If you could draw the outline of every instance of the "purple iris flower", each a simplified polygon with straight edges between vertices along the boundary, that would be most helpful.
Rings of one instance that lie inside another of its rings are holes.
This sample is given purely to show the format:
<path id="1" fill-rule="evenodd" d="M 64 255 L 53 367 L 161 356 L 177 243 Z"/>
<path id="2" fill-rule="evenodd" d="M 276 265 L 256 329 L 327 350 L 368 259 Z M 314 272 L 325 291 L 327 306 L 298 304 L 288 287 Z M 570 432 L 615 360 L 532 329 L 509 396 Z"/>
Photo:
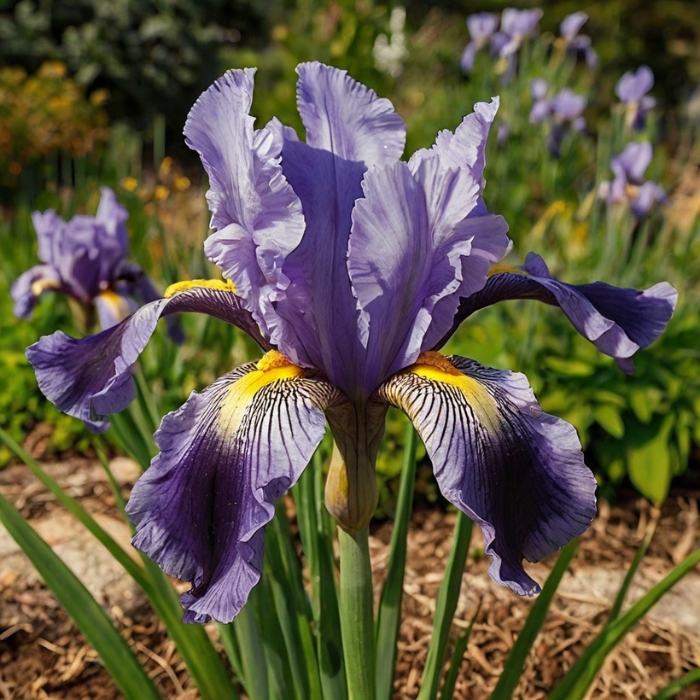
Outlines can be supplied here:
<path id="1" fill-rule="evenodd" d="M 530 88 L 531 94 L 535 100 L 529 116 L 529 122 L 534 123 L 549 122 L 550 128 L 547 140 L 548 151 L 556 157 L 560 156 L 561 143 L 567 132 L 571 129 L 582 133 L 586 127 L 585 119 L 582 114 L 587 102 L 586 98 L 575 93 L 570 88 L 564 88 L 551 99 L 547 98 L 548 85 L 543 78 L 535 78 L 531 83 Z"/>
<path id="2" fill-rule="evenodd" d="M 490 41 L 498 26 L 498 15 L 491 13 L 483 12 L 469 15 L 466 20 L 471 40 L 466 46 L 461 59 L 461 67 L 466 72 L 470 72 L 473 67 L 476 53 Z"/>
<path id="3" fill-rule="evenodd" d="M 560 33 L 567 50 L 583 55 L 584 59 L 589 67 L 593 68 L 598 65 L 598 57 L 591 45 L 591 40 L 589 36 L 579 34 L 580 29 L 588 19 L 588 15 L 585 12 L 579 11 L 571 14 L 565 17 L 560 26 Z"/>
<path id="4" fill-rule="evenodd" d="M 99 431 L 107 427 L 106 415 L 123 409 L 135 396 L 130 369 L 162 316 L 182 311 L 205 312 L 232 323 L 251 335 L 265 352 L 261 360 L 234 369 L 165 417 L 155 437 L 160 453 L 133 489 L 127 510 L 137 530 L 134 543 L 171 575 L 192 582 L 192 590 L 181 598 L 187 622 L 230 621 L 243 606 L 262 569 L 265 524 L 273 517 L 275 500 L 296 482 L 323 436 L 327 419 L 336 445 L 326 485 L 326 504 L 343 529 L 353 534 L 366 526 L 377 504 L 375 461 L 389 403 L 405 410 L 425 442 L 442 494 L 482 527 L 493 579 L 524 595 L 540 590 L 521 565 L 548 555 L 587 528 L 595 514 L 595 480 L 585 464 L 575 428 L 541 410 L 523 374 L 486 368 L 471 360 L 436 352 L 470 313 L 500 300 L 525 297 L 559 306 L 587 339 L 622 363 L 661 334 L 675 307 L 675 289 L 663 283 L 645 292 L 594 284 L 577 287 L 554 280 L 539 259 L 529 259 L 521 272 L 486 275 L 510 248 L 504 219 L 487 211 L 483 198 L 486 139 L 499 102 L 479 103 L 454 131 L 441 131 L 432 147 L 401 161 L 406 127 L 389 102 L 336 68 L 309 62 L 298 67 L 297 99 L 306 141 L 275 119 L 257 131 L 250 115 L 254 69 L 229 71 L 198 99 L 185 124 L 186 142 L 199 153 L 210 180 L 208 199 L 216 232 L 205 243 L 206 254 L 222 271 L 225 279 L 174 284 L 163 299 L 142 307 L 119 326 L 78 341 L 60 332 L 43 338 L 27 350 L 41 389 L 59 408 Z"/>
<path id="5" fill-rule="evenodd" d="M 647 94 L 654 84 L 654 74 L 648 66 L 643 65 L 638 68 L 636 72 L 626 72 L 616 84 L 615 91 L 622 103 L 627 106 L 627 124 L 639 132 L 645 128 L 647 112 L 656 105 L 656 99 Z"/>
<path id="6" fill-rule="evenodd" d="M 644 181 L 644 174 L 652 158 L 652 145 L 647 141 L 629 143 L 621 153 L 611 159 L 610 166 L 615 176 L 612 183 L 606 181 L 601 183 L 598 194 L 612 204 L 619 203 L 628 203 L 634 214 L 640 218 L 646 216 L 654 205 L 666 201 L 666 194 L 662 187 L 653 181 Z"/>
<path id="7" fill-rule="evenodd" d="M 514 77 L 516 68 L 517 54 L 525 40 L 536 35 L 538 23 L 544 13 L 540 9 L 526 10 L 520 10 L 512 8 L 507 8 L 502 11 L 500 30 L 492 37 L 491 48 L 493 53 L 506 60 L 506 67 L 502 77 L 502 82 L 506 83 Z"/>
<path id="8" fill-rule="evenodd" d="M 102 329 L 110 328 L 123 320 L 137 308 L 135 298 L 145 303 L 153 301 L 161 296 L 138 265 L 127 262 L 128 244 L 126 225 L 128 213 L 118 202 L 115 194 L 109 187 L 102 187 L 100 202 L 95 216 L 78 215 L 66 222 L 53 210 L 32 213 L 32 218 L 38 239 L 38 256 L 42 263 L 23 273 L 12 285 L 11 293 L 14 301 L 14 315 L 19 318 L 28 318 L 41 295 L 48 290 L 64 293 L 79 301 L 87 311 L 96 309 Z"/>

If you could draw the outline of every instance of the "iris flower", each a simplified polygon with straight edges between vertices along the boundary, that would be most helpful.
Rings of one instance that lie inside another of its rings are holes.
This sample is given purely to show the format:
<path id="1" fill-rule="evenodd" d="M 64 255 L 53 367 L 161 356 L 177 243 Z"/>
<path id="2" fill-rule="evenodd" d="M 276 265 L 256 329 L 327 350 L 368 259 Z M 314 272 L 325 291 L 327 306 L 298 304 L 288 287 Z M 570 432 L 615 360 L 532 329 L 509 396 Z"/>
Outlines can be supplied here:
<path id="1" fill-rule="evenodd" d="M 423 438 L 443 496 L 481 525 L 494 579 L 523 595 L 540 590 L 521 565 L 552 553 L 588 527 L 595 512 L 595 480 L 585 464 L 574 427 L 541 410 L 524 375 L 437 352 L 468 315 L 503 299 L 530 298 L 561 308 L 580 333 L 626 366 L 637 349 L 650 344 L 663 330 L 675 305 L 675 290 L 663 283 L 642 292 L 598 283 L 573 287 L 552 277 L 540 257 L 530 256 L 522 270 L 487 275 L 509 249 L 506 221 L 487 210 L 484 200 L 484 145 L 499 102 L 479 103 L 454 131 L 441 131 L 432 147 L 401 161 L 406 127 L 389 102 L 336 68 L 309 62 L 298 67 L 297 99 L 306 141 L 275 119 L 257 131 L 249 113 L 253 92 L 254 69 L 230 70 L 199 97 L 184 127 L 188 145 L 199 153 L 211 183 L 207 196 L 216 232 L 206 240 L 205 253 L 222 270 L 224 279 L 191 281 L 173 285 L 164 298 L 141 308 L 119 326 L 78 341 L 58 332 L 27 349 L 42 390 L 57 406 L 99 431 L 107 427 L 107 414 L 122 410 L 134 396 L 131 368 L 162 316 L 184 311 L 204 312 L 232 323 L 255 338 L 264 353 L 260 360 L 238 367 L 186 401 L 180 409 L 165 416 L 155 438 L 160 451 L 133 489 L 127 510 L 137 530 L 134 542 L 169 574 L 193 583 L 181 599 L 188 622 L 231 621 L 261 576 L 265 525 L 273 517 L 275 500 L 296 482 L 322 439 L 327 420 L 336 444 L 326 485 L 326 505 L 344 530 L 352 535 L 365 528 L 377 504 L 375 461 L 389 403 L 404 409 Z"/>
<path id="2" fill-rule="evenodd" d="M 654 84 L 654 74 L 648 66 L 643 65 L 638 68 L 636 72 L 626 72 L 616 84 L 615 91 L 620 100 L 626 107 L 626 124 L 638 131 L 642 131 L 646 124 L 646 115 L 656 104 L 655 98 L 647 94 Z"/>
<path id="3" fill-rule="evenodd" d="M 88 319 L 96 308 L 101 329 L 108 329 L 126 318 L 137 307 L 136 298 L 142 302 L 151 302 L 161 295 L 140 267 L 127 261 L 128 243 L 126 224 L 128 213 L 118 202 L 115 194 L 109 187 L 102 187 L 100 202 L 95 216 L 78 215 L 66 222 L 53 210 L 32 213 L 32 219 L 38 238 L 38 256 L 42 263 L 23 273 L 12 286 L 11 293 L 14 300 L 14 315 L 19 318 L 28 318 L 43 293 L 50 290 L 66 294 L 80 302 Z"/>
<path id="4" fill-rule="evenodd" d="M 470 72 L 473 68 L 477 52 L 485 46 L 492 38 L 497 29 L 499 20 L 498 15 L 487 12 L 482 12 L 469 15 L 466 20 L 467 25 L 470 36 L 470 40 L 464 50 L 461 60 L 461 67 L 463 71 Z"/>
<path id="5" fill-rule="evenodd" d="M 550 127 L 547 142 L 548 149 L 553 156 L 560 157 L 561 142 L 570 128 L 578 132 L 585 132 L 586 125 L 585 118 L 581 115 L 586 106 L 586 98 L 575 93 L 569 88 L 564 88 L 552 98 L 547 98 L 549 87 L 546 81 L 541 78 L 536 78 L 531 81 L 530 89 L 534 102 L 529 117 L 530 123 L 537 123 L 548 122 Z"/>
<path id="6" fill-rule="evenodd" d="M 565 17 L 560 26 L 561 39 L 563 40 L 565 49 L 583 55 L 587 65 L 592 68 L 598 65 L 598 57 L 591 45 L 591 40 L 590 36 L 578 34 L 582 27 L 588 19 L 588 15 L 585 12 L 577 11 Z"/>
<path id="7" fill-rule="evenodd" d="M 652 159 L 652 145 L 647 141 L 629 143 L 621 153 L 611 158 L 610 166 L 615 176 L 612 182 L 604 181 L 599 185 L 598 196 L 607 200 L 609 204 L 616 204 L 627 203 L 636 217 L 641 218 L 645 217 L 657 203 L 664 203 L 667 199 L 664 189 L 657 183 L 653 181 L 645 181 L 644 174 Z"/>
<path id="8" fill-rule="evenodd" d="M 515 75 L 517 60 L 517 55 L 526 39 L 536 36 L 539 22 L 543 14 L 542 9 L 522 10 L 511 8 L 505 8 L 501 15 L 500 29 L 491 39 L 491 50 L 501 58 L 501 64 L 497 69 L 502 72 L 501 81 L 505 83 L 509 82 Z"/>

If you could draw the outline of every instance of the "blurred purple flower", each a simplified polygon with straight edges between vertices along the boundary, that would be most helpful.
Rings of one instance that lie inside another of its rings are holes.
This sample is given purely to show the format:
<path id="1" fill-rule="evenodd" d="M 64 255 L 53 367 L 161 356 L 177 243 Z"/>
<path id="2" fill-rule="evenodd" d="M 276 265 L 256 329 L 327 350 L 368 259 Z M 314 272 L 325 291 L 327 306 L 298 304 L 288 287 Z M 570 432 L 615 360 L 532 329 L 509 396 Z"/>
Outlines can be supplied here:
<path id="1" fill-rule="evenodd" d="M 469 73 L 473 67 L 476 53 L 490 41 L 496 30 L 498 25 L 498 15 L 491 13 L 484 12 L 470 15 L 466 18 L 466 21 L 471 40 L 467 45 L 462 55 L 461 64 L 462 70 Z"/>
<path id="2" fill-rule="evenodd" d="M 612 183 L 605 181 L 600 184 L 598 193 L 599 197 L 606 199 L 611 204 L 627 203 L 637 217 L 642 218 L 648 214 L 653 206 L 658 203 L 664 203 L 667 199 L 666 194 L 662 187 L 653 181 L 644 181 L 644 174 L 652 158 L 652 147 L 648 141 L 629 143 L 621 153 L 611 159 L 610 166 L 615 176 Z"/>
<path id="3" fill-rule="evenodd" d="M 541 9 L 522 10 L 507 8 L 502 11 L 500 29 L 491 39 L 491 49 L 493 53 L 506 61 L 506 66 L 501 78 L 502 83 L 508 83 L 515 74 L 517 59 L 517 54 L 526 38 L 532 37 L 537 34 L 537 25 L 543 14 Z"/>
<path id="4" fill-rule="evenodd" d="M 42 263 L 22 274 L 12 285 L 11 293 L 14 301 L 14 315 L 19 318 L 28 318 L 44 291 L 58 291 L 79 300 L 86 310 L 96 309 L 101 328 L 109 328 L 123 320 L 137 308 L 136 299 L 143 304 L 158 299 L 160 295 L 153 284 L 140 267 L 127 261 L 128 243 L 126 224 L 128 213 L 118 202 L 115 194 L 109 187 L 101 187 L 101 201 L 95 216 L 78 215 L 66 222 L 53 210 L 32 213 L 32 218 L 38 239 L 38 256 Z"/>
<path id="5" fill-rule="evenodd" d="M 548 85 L 543 78 L 535 78 L 531 83 L 530 88 L 531 94 L 535 100 L 529 116 L 529 122 L 534 123 L 548 122 L 550 127 L 547 143 L 550 153 L 556 157 L 560 156 L 561 143 L 569 128 L 582 133 L 586 127 L 585 118 L 581 115 L 587 104 L 586 98 L 575 93 L 570 88 L 564 88 L 551 99 L 547 99 Z"/>
<path id="6" fill-rule="evenodd" d="M 627 124 L 639 132 L 645 128 L 647 112 L 656 105 L 656 99 L 647 95 L 654 83 L 654 74 L 648 66 L 643 65 L 638 68 L 636 72 L 626 72 L 616 84 L 615 91 L 620 100 L 627 108 Z"/>
<path id="7" fill-rule="evenodd" d="M 41 390 L 61 409 L 100 431 L 108 426 L 106 415 L 123 409 L 135 396 L 130 370 L 161 317 L 184 311 L 205 312 L 230 322 L 251 335 L 266 353 L 261 360 L 234 369 L 165 417 L 155 437 L 160 452 L 134 488 L 127 508 L 137 532 L 134 542 L 172 576 L 193 582 L 192 590 L 181 597 L 187 622 L 230 621 L 239 611 L 262 573 L 265 526 L 274 515 L 274 501 L 296 482 L 323 437 L 327 421 L 338 447 L 326 483 L 326 504 L 344 530 L 353 533 L 367 526 L 376 506 L 376 457 L 389 404 L 404 409 L 423 439 L 442 494 L 481 526 L 492 578 L 525 596 L 540 590 L 521 563 L 546 557 L 588 527 L 595 512 L 595 479 L 584 463 L 580 442 L 572 425 L 543 412 L 523 374 L 487 368 L 469 359 L 436 353 L 472 312 L 501 300 L 525 297 L 560 307 L 580 333 L 629 371 L 632 355 L 661 334 L 675 306 L 675 289 L 664 283 L 644 292 L 595 283 L 574 287 L 552 277 L 540 257 L 530 258 L 518 273 L 487 274 L 510 248 L 504 218 L 488 212 L 483 197 L 486 142 L 499 102 L 478 103 L 455 131 L 440 131 L 433 146 L 402 160 L 406 126 L 389 102 L 337 69 L 314 62 L 298 66 L 297 99 L 306 140 L 276 119 L 255 131 L 251 114 L 254 69 L 229 71 L 198 99 L 185 124 L 186 143 L 199 153 L 210 180 L 208 200 L 215 232 L 205 243 L 205 252 L 226 278 L 173 285 L 163 299 L 144 306 L 117 327 L 78 341 L 58 332 L 27 349 Z"/>
<path id="8" fill-rule="evenodd" d="M 585 12 L 579 11 L 566 16 L 560 26 L 560 30 L 561 36 L 564 41 L 566 49 L 583 55 L 587 65 L 592 68 L 598 66 L 598 57 L 591 45 L 591 40 L 589 36 L 579 34 L 580 29 L 588 19 L 588 15 Z"/>

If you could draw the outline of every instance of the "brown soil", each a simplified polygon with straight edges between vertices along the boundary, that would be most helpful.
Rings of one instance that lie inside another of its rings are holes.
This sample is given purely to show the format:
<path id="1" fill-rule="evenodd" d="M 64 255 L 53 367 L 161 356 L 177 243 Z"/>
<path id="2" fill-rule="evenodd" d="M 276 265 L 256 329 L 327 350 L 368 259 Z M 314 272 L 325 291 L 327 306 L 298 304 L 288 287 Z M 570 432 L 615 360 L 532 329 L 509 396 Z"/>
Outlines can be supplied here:
<path id="1" fill-rule="evenodd" d="M 122 697 L 94 652 L 0 527 L 0 604 L 0 697 L 4 700 L 110 700 Z M 616 590 L 647 527 L 656 514 L 643 501 L 631 499 L 613 509 L 602 502 L 598 519 L 586 534 L 554 600 L 548 618 L 527 661 L 516 698 L 543 700 L 592 640 L 605 621 Z M 99 553 L 99 547 L 82 535 L 62 509 L 22 466 L 0 472 L 0 491 L 13 502 L 81 577 L 104 605 L 157 684 L 165 699 L 194 700 L 199 697 L 177 652 L 137 590 Z M 609 656 L 588 697 L 646 699 L 673 679 L 700 665 L 700 571 L 691 572 Z M 489 696 L 533 602 L 492 583 L 487 574 L 488 563 L 481 554 L 483 544 L 475 530 L 454 625 L 455 634 L 464 629 L 481 604 L 460 673 L 454 698 L 476 700 Z M 430 637 L 435 601 L 449 552 L 455 515 L 435 509 L 416 512 L 411 528 L 395 698 L 416 698 Z M 687 495 L 670 499 L 660 515 L 656 534 L 629 595 L 633 601 L 700 544 L 700 529 L 696 498 Z M 88 462 L 52 464 L 50 473 L 74 496 L 80 499 L 117 538 L 128 537 L 115 517 L 113 498 L 98 466 Z M 391 523 L 378 524 L 371 540 L 371 551 L 378 583 L 385 574 Z M 118 479 L 128 488 L 136 473 L 125 460 L 115 465 Z M 535 579 L 544 582 L 553 559 L 528 567 Z M 682 700 L 700 699 L 700 685 L 676 695 Z"/>

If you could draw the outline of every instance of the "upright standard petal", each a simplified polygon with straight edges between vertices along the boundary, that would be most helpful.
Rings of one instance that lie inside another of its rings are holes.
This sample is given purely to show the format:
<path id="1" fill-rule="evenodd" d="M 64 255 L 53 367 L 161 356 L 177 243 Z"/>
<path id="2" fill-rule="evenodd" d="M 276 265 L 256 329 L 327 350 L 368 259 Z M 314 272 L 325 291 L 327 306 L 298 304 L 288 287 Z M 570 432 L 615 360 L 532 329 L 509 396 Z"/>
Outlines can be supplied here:
<path id="1" fill-rule="evenodd" d="M 353 228 L 348 249 L 348 267 L 360 313 L 360 336 L 366 349 L 365 385 L 372 391 L 388 375 L 414 361 L 426 343 L 442 336 L 451 324 L 460 297 L 473 293 L 484 285 L 489 267 L 503 256 L 508 248 L 507 226 L 502 218 L 482 213 L 478 208 L 481 187 L 468 168 L 456 169 L 445 167 L 439 154 L 425 151 L 423 158 L 368 172 L 363 182 L 364 198 L 358 200 L 353 211 Z"/>
<path id="2" fill-rule="evenodd" d="M 272 304 L 283 296 L 289 281 L 281 271 L 286 257 L 300 242 L 304 233 L 304 218 L 298 198 L 283 175 L 279 160 L 282 142 L 270 128 L 254 133 L 253 120 L 249 113 L 252 98 L 254 69 L 229 71 L 202 95 L 190 111 L 184 130 L 187 144 L 199 153 L 210 180 L 210 189 L 207 195 L 212 216 L 211 226 L 218 231 L 205 242 L 205 253 L 235 284 L 239 294 L 265 334 L 273 343 L 282 332 Z"/>
<path id="3" fill-rule="evenodd" d="M 484 185 L 483 172 L 485 165 L 485 153 L 488 135 L 492 124 L 499 107 L 499 97 L 494 97 L 490 103 L 475 103 L 474 112 L 464 117 L 461 124 L 457 128 L 454 133 L 448 130 L 440 131 L 431 150 L 439 156 L 444 167 L 468 169 L 482 189 Z M 422 158 L 425 151 L 418 151 L 411 159 Z"/>
<path id="4" fill-rule="evenodd" d="M 646 93 L 650 90 L 654 83 L 654 74 L 647 65 L 643 65 L 638 68 L 636 72 L 626 72 L 619 80 L 615 88 L 615 92 L 619 98 L 624 103 L 639 102 Z"/>
<path id="5" fill-rule="evenodd" d="M 128 236 L 126 224 L 129 215 L 127 210 L 119 204 L 116 195 L 113 190 L 107 187 L 101 187 L 101 197 L 96 214 L 95 219 L 103 226 L 107 237 L 113 241 L 115 247 L 118 252 L 116 256 L 117 261 L 122 261 L 126 259 L 128 252 Z"/>
<path id="6" fill-rule="evenodd" d="M 348 76 L 346 71 L 314 62 L 301 64 L 296 68 L 299 75 L 297 98 L 299 112 L 306 131 L 306 143 L 311 147 L 328 151 L 345 160 L 363 162 L 366 166 L 387 164 L 398 160 L 403 153 L 407 127 L 388 99 L 378 97 L 375 92 Z"/>
<path id="7" fill-rule="evenodd" d="M 204 623 L 212 619 L 228 624 L 238 613 L 261 576 L 264 540 L 263 527 L 274 516 L 274 502 L 296 482 L 325 433 L 324 411 L 335 399 L 339 392 L 328 383 L 306 378 L 302 369 L 287 362 L 274 350 L 257 363 L 245 365 L 213 383 L 201 393 L 193 393 L 181 408 L 165 417 L 154 438 L 161 451 L 134 487 L 126 510 L 137 530 L 132 543 L 160 565 L 167 574 L 192 582 L 192 589 L 181 597 L 186 622 Z"/>
<path id="8" fill-rule="evenodd" d="M 638 349 L 646 347 L 656 340 L 663 332 L 673 313 L 677 300 L 677 291 L 665 281 L 645 290 L 615 287 L 602 282 L 580 285 L 566 284 L 552 277 L 543 259 L 534 253 L 529 253 L 522 269 L 527 274 L 501 273 L 491 276 L 482 290 L 473 296 L 461 300 L 452 330 L 434 347 L 439 348 L 448 340 L 462 321 L 479 309 L 507 299 L 534 299 L 561 308 L 579 333 L 593 343 L 600 351 L 613 357 L 625 372 L 634 372 L 631 357 Z"/>
<path id="9" fill-rule="evenodd" d="M 523 374 L 486 368 L 473 361 L 458 357 L 446 358 L 436 353 L 424 353 L 415 365 L 389 379 L 378 392 L 383 398 L 406 412 L 424 441 L 442 494 L 452 503 L 479 524 L 484 535 L 485 551 L 493 558 L 489 572 L 494 579 L 522 595 L 532 595 L 540 588 L 522 568 L 522 559 L 537 561 L 550 554 L 587 529 L 596 512 L 595 479 L 584 463 L 580 444 L 574 428 L 564 421 L 541 411 Z"/>
<path id="10" fill-rule="evenodd" d="M 159 319 L 165 315 L 186 311 L 206 313 L 234 324 L 249 334 L 265 349 L 270 349 L 269 344 L 262 338 L 250 313 L 242 307 L 241 300 L 220 281 L 208 285 L 192 286 L 171 296 L 143 306 L 123 322 L 96 335 L 78 339 L 72 338 L 60 331 L 42 338 L 27 349 L 26 354 L 35 371 L 40 390 L 60 410 L 84 421 L 92 432 L 103 432 L 109 425 L 107 414 L 119 412 L 128 406 L 136 395 L 131 369 L 153 333 Z"/>
<path id="11" fill-rule="evenodd" d="M 316 63 L 300 65 L 297 94 L 300 113 L 307 130 L 307 143 L 303 143 L 287 130 L 283 131 L 282 165 L 285 176 L 302 203 L 306 225 L 303 241 L 286 259 L 284 271 L 291 281 L 285 297 L 276 304 L 276 311 L 297 333 L 305 355 L 294 355 L 295 348 L 279 344 L 279 349 L 291 359 L 308 357 L 310 364 L 323 370 L 331 381 L 348 392 L 362 393 L 362 349 L 357 334 L 356 302 L 351 290 L 346 258 L 351 224 L 351 213 L 356 200 L 362 197 L 361 182 L 368 165 L 396 162 L 403 149 L 405 126 L 387 100 L 378 98 L 375 93 L 348 77 L 346 72 Z"/>

